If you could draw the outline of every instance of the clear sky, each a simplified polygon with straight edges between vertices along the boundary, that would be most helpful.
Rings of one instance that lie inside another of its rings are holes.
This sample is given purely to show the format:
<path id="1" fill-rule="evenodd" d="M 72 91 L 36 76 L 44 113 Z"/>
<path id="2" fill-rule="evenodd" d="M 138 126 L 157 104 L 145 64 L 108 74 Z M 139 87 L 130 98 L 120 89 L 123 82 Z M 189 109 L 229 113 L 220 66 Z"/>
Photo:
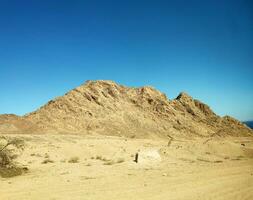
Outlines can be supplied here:
<path id="1" fill-rule="evenodd" d="M 34 110 L 56 96 L 62 95 L 69 90 L 83 83 L 87 80 L 101 79 L 112 80 L 127 86 L 136 86 L 151 85 L 167 94 L 168 98 L 173 99 L 182 91 L 186 91 L 192 96 L 208 104 L 217 114 L 222 115 L 228 114 L 241 120 L 248 120 L 253 119 L 253 1 L 236 0 L 176 0 L 172 1 L 146 0 L 132 0 L 116 1 L 105 0 L 97 1 L 57 0 L 0 0 L 0 113 L 13 113 L 21 115 Z"/>

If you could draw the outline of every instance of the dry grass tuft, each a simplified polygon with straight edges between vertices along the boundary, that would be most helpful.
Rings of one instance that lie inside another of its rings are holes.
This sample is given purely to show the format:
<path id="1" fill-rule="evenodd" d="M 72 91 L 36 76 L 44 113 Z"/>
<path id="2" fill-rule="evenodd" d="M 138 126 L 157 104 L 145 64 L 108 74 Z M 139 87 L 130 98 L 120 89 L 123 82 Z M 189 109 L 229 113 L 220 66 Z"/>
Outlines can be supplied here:
<path id="1" fill-rule="evenodd" d="M 67 161 L 70 163 L 78 163 L 79 161 L 79 157 L 72 157 Z"/>
<path id="2" fill-rule="evenodd" d="M 110 161 L 110 159 L 108 159 L 105 157 L 103 157 L 99 155 L 98 155 L 93 159 L 104 161 L 105 162 Z"/>
<path id="3" fill-rule="evenodd" d="M 115 161 L 116 160 L 106 160 L 104 163 L 104 165 L 111 165 L 119 163 L 123 163 L 125 161 L 124 158 L 119 158 Z"/>
<path id="4" fill-rule="evenodd" d="M 46 158 L 46 159 L 42 161 L 42 164 L 54 163 L 54 161 L 48 158 Z"/>

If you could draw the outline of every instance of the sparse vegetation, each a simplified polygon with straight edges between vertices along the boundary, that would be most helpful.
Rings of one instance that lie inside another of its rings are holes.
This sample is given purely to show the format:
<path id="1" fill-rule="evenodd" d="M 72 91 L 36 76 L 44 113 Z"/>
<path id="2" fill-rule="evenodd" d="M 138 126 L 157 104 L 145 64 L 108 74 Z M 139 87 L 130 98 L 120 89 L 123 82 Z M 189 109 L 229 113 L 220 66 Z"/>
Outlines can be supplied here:
<path id="1" fill-rule="evenodd" d="M 117 163 L 121 163 L 125 161 L 124 158 L 119 158 L 116 160 L 112 160 L 107 158 L 100 155 L 95 156 L 97 157 L 91 157 L 91 159 L 94 159 L 99 160 L 105 162 L 102 164 L 107 165 L 112 165 Z"/>
<path id="2" fill-rule="evenodd" d="M 109 159 L 108 159 L 105 157 L 103 157 L 99 155 L 98 154 L 95 158 L 96 160 L 100 160 L 106 162 L 111 160 Z"/>
<path id="3" fill-rule="evenodd" d="M 116 163 L 112 160 L 110 160 L 105 162 L 104 161 L 104 165 L 112 165 Z"/>
<path id="4" fill-rule="evenodd" d="M 17 151 L 25 149 L 24 148 L 24 141 L 18 138 L 14 138 L 2 136 L 0 138 L 0 176 L 5 177 L 3 178 L 11 177 L 15 176 L 20 175 L 24 172 L 28 170 L 27 168 L 21 167 L 17 165 L 14 161 L 18 156 Z"/>
<path id="5" fill-rule="evenodd" d="M 48 158 L 47 158 L 41 162 L 43 163 L 41 164 L 54 163 L 54 161 Z"/>
<path id="6" fill-rule="evenodd" d="M 79 162 L 79 158 L 77 157 L 72 157 L 67 161 L 70 163 L 78 163 Z"/>
<path id="7" fill-rule="evenodd" d="M 125 161 L 124 158 L 119 158 L 116 160 L 108 160 L 104 162 L 104 165 L 111 165 L 119 163 L 123 163 Z"/>
<path id="8" fill-rule="evenodd" d="M 96 160 L 102 160 L 102 156 L 98 155 L 96 156 Z"/>
<path id="9" fill-rule="evenodd" d="M 222 163 L 224 161 L 220 160 L 216 160 L 212 162 L 216 163 Z"/>
<path id="10" fill-rule="evenodd" d="M 38 153 L 33 153 L 29 155 L 31 156 L 38 157 L 42 157 L 42 155 Z"/>

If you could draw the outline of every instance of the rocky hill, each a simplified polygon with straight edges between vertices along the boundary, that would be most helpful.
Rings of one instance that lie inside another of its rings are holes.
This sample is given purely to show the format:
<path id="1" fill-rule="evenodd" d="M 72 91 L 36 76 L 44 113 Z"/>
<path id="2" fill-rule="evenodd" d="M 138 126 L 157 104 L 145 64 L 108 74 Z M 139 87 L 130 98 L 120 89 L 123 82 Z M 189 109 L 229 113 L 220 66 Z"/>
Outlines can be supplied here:
<path id="1" fill-rule="evenodd" d="M 143 137 L 145 138 L 179 136 L 189 137 L 198 136 L 211 136 L 215 135 L 224 136 L 228 135 L 239 136 L 252 134 L 252 130 L 240 122 L 228 116 L 224 117 L 220 117 L 213 112 L 206 104 L 194 99 L 186 93 L 180 93 L 176 99 L 170 100 L 161 92 L 151 87 L 132 88 L 119 85 L 112 81 L 87 81 L 86 83 L 70 91 L 64 95 L 48 102 L 48 103 L 37 110 L 24 116 L 19 117 L 14 115 L 0 115 L 0 133 L 80 133 L 85 134 L 92 133 L 132 137 Z"/>

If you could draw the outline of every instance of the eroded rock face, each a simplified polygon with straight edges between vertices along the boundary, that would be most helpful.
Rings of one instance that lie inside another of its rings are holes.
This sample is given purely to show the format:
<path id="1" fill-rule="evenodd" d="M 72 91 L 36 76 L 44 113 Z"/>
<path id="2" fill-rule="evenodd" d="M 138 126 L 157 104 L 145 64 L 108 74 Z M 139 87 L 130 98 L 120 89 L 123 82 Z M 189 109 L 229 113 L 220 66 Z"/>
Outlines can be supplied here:
<path id="1" fill-rule="evenodd" d="M 119 135 L 129 137 L 147 137 L 145 138 L 166 137 L 169 135 L 189 137 L 198 136 L 205 136 L 218 134 L 227 135 L 246 135 L 251 134 L 251 130 L 236 120 L 228 117 L 221 118 L 214 113 L 206 104 L 194 99 L 186 93 L 180 93 L 176 99 L 170 100 L 161 92 L 149 86 L 138 88 L 127 87 L 119 85 L 112 81 L 87 81 L 86 83 L 70 91 L 62 96 L 50 101 L 45 105 L 33 112 L 21 117 L 9 115 L 9 116 L 4 115 L 0 116 L 0 132 L 24 132 L 35 133 L 37 132 L 50 133 L 54 132 L 59 133 L 96 133 L 110 135 Z"/>

